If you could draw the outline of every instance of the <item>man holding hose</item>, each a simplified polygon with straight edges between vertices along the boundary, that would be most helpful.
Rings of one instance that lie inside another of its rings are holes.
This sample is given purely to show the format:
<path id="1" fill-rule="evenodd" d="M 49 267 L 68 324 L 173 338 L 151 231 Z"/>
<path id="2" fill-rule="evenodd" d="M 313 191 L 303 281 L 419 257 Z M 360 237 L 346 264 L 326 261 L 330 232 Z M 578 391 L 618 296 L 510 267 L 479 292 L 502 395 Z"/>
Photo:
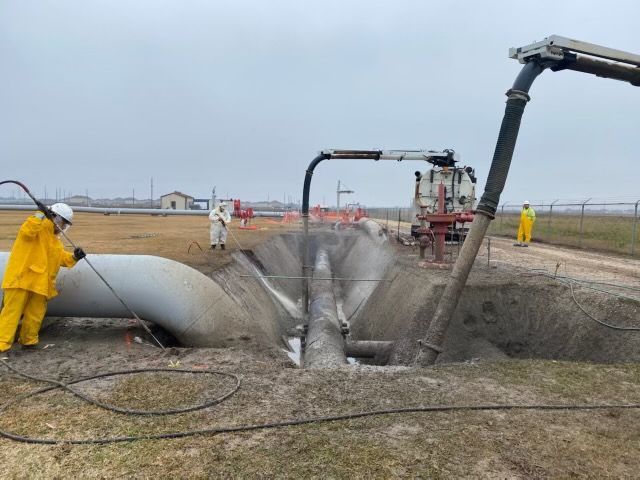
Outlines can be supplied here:
<path id="1" fill-rule="evenodd" d="M 210 239 L 211 249 L 215 249 L 219 243 L 221 249 L 225 251 L 225 246 L 228 230 L 228 226 L 231 221 L 231 217 L 226 208 L 226 202 L 222 202 L 210 212 L 209 217 L 211 223 L 210 232 Z"/>
<path id="2" fill-rule="evenodd" d="M 30 217 L 22 224 L 12 248 L 2 281 L 3 297 L 3 305 L 0 314 L 0 353 L 9 350 L 13 344 L 20 319 L 22 323 L 19 336 L 19 342 L 24 348 L 33 347 L 38 344 L 40 327 L 46 312 L 47 302 L 58 294 L 55 285 L 58 272 L 61 266 L 71 268 L 81 259 L 86 256 L 82 248 L 76 248 L 73 253 L 66 252 L 59 236 L 72 224 L 73 212 L 69 206 L 63 203 L 56 203 L 49 209 L 43 208 L 47 213 L 39 212 Z"/>

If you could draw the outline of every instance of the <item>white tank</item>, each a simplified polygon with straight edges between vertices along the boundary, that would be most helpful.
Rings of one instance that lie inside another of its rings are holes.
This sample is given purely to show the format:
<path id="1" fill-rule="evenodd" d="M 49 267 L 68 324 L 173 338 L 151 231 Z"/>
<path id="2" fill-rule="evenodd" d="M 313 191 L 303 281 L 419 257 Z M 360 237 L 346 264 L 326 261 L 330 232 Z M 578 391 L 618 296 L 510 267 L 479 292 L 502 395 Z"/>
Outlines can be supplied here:
<path id="1" fill-rule="evenodd" d="M 435 213 L 438 209 L 438 189 L 441 182 L 445 187 L 445 212 L 459 212 L 472 210 L 475 204 L 475 187 L 476 181 L 473 168 L 469 167 L 440 167 L 436 166 L 420 175 L 416 171 L 416 189 L 414 203 L 417 214 L 421 212 L 421 206 L 423 213 Z"/>

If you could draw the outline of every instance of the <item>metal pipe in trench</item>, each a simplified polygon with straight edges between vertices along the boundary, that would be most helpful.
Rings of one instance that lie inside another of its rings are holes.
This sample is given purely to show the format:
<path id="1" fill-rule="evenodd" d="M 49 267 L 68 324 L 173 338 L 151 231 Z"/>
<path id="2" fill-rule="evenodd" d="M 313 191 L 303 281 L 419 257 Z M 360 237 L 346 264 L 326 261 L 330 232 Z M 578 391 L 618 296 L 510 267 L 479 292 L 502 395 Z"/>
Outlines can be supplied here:
<path id="1" fill-rule="evenodd" d="M 338 316 L 335 297 L 332 282 L 320 280 L 316 281 L 311 280 L 311 299 L 309 309 L 309 320 L 304 357 L 304 366 L 308 368 L 319 368 L 336 367 L 347 364 L 344 341 L 340 322 Z M 314 270 L 314 277 L 325 278 L 331 278 L 332 274 L 328 253 L 323 249 L 319 249 L 316 255 L 316 260 Z"/>
<path id="2" fill-rule="evenodd" d="M 414 161 L 429 161 L 429 158 L 446 156 L 452 153 L 449 151 L 438 152 L 432 151 L 393 151 L 373 150 L 369 151 L 357 150 L 326 150 L 319 153 L 310 163 L 305 172 L 305 176 L 303 184 L 302 207 L 303 233 L 302 271 L 303 283 L 303 301 L 305 314 L 309 311 L 309 289 L 308 272 L 311 267 L 309 264 L 309 241 L 308 237 L 309 227 L 309 200 L 311 183 L 315 168 L 324 160 L 371 160 L 376 161 L 385 160 L 398 162 L 407 160 Z"/>
<path id="3" fill-rule="evenodd" d="M 393 342 L 389 341 L 360 340 L 356 341 L 352 340 L 347 340 L 345 343 L 345 348 L 346 356 L 360 358 L 371 358 L 376 359 L 376 363 L 382 365 L 387 363 L 393 346 Z"/>

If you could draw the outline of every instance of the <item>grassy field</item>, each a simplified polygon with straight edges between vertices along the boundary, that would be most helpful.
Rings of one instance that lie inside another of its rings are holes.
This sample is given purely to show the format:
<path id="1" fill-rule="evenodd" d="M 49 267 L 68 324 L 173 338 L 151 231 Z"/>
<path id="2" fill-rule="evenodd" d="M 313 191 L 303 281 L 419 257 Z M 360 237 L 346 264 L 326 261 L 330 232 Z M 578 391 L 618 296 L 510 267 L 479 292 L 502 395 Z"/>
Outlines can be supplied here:
<path id="1" fill-rule="evenodd" d="M 537 220 L 533 230 L 533 241 L 594 250 L 626 255 L 631 255 L 632 237 L 634 219 L 632 215 L 604 215 L 584 214 L 582 237 L 580 233 L 580 214 L 554 213 L 550 218 L 548 211 L 544 212 L 537 211 Z M 502 215 L 498 212 L 495 220 L 490 224 L 489 235 L 511 236 L 515 239 L 517 234 L 520 216 L 519 212 L 509 211 Z M 412 222 L 414 211 L 407 208 L 396 209 L 371 209 L 369 213 L 373 218 L 377 218 L 384 226 L 388 223 L 390 230 L 395 231 L 398 225 L 398 214 L 403 223 Z M 634 257 L 640 257 L 640 220 L 637 226 Z"/>
<path id="2" fill-rule="evenodd" d="M 607 409 L 594 411 L 502 411 L 391 415 L 270 430 L 98 446 L 37 446 L 0 440 L 0 455 L 3 459 L 3 478 L 386 478 L 535 478 L 638 478 L 640 442 L 640 413 L 636 410 Z M 26 434 L 63 438 L 154 433 L 215 426 L 259 423 L 276 420 L 414 405 L 482 403 L 534 403 L 627 402 L 637 397 L 640 372 L 637 365 L 611 366 L 553 362 L 515 362 L 478 365 L 463 364 L 420 369 L 359 370 L 347 369 L 315 371 L 281 368 L 262 362 L 235 362 L 220 352 L 212 352 L 210 362 L 243 373 L 243 387 L 235 397 L 210 410 L 166 418 L 120 416 L 92 407 L 62 393 L 51 393 L 12 410 L 2 418 L 1 427 Z M 128 379 L 109 391 L 101 388 L 103 400 L 124 406 L 147 404 L 136 400 L 152 391 L 155 405 L 174 405 L 196 400 L 202 392 L 178 379 L 170 383 L 156 375 Z M 0 402 L 35 387 L 32 383 L 0 374 Z"/>
<path id="3" fill-rule="evenodd" d="M 252 221 L 252 225 L 258 226 L 258 230 L 240 230 L 238 221 L 234 219 L 230 225 L 231 232 L 227 237 L 227 251 L 209 252 L 209 222 L 206 216 L 183 216 L 113 215 L 108 216 L 96 214 L 78 213 L 75 217 L 73 226 L 68 233 L 71 239 L 90 253 L 146 254 L 156 255 L 182 262 L 203 272 L 208 273 L 231 262 L 231 255 L 240 248 L 251 249 L 271 236 L 298 227 L 284 224 L 276 219 L 257 218 Z M 0 251 L 9 251 L 22 222 L 29 216 L 29 212 L 0 212 Z M 204 252 L 193 242 L 197 242 Z"/>
<path id="4" fill-rule="evenodd" d="M 0 439 L 0 456 L 3 468 L 0 478 L 468 478 L 635 478 L 640 470 L 640 410 L 607 409 L 592 411 L 499 411 L 393 415 L 259 431 L 98 446 L 37 446 Z M 147 346 L 122 342 L 126 325 L 108 337 L 103 330 L 94 330 L 109 346 L 109 369 L 166 367 L 179 358 L 181 368 L 214 368 L 241 375 L 243 385 L 237 394 L 212 409 L 168 417 L 135 417 L 112 414 L 59 392 L 47 393 L 8 410 L 0 419 L 0 428 L 51 438 L 79 438 L 156 433 L 221 426 L 242 425 L 342 413 L 422 405 L 501 403 L 632 403 L 640 399 L 640 368 L 637 364 L 613 365 L 532 360 L 442 365 L 433 368 L 359 367 L 319 371 L 292 368 L 282 353 L 255 349 L 179 349 L 179 356 L 163 354 Z M 229 250 L 206 253 L 187 248 L 196 240 L 205 250 L 208 243 L 208 221 L 202 217 L 103 216 L 80 214 L 69 235 L 91 253 L 127 253 L 160 255 L 180 261 L 206 272 L 229 263 L 239 244 L 248 250 L 280 232 L 298 228 L 267 219 L 256 220 L 259 231 L 240 231 L 234 224 Z M 85 384 L 84 391 L 122 407 L 162 407 L 196 403 L 221 392 L 220 386 L 188 377 L 170 378 L 163 374 L 145 374 L 113 381 Z M 104 371 L 96 363 L 95 352 L 78 340 L 84 335 L 79 327 L 62 323 L 51 348 L 22 353 L 12 360 L 23 371 L 67 380 Z M 0 404 L 43 385 L 0 371 Z M 8 250 L 26 213 L 0 213 L 0 250 Z"/>
<path id="5" fill-rule="evenodd" d="M 582 238 L 580 234 L 580 215 L 555 214 L 551 217 L 547 214 L 538 214 L 533 230 L 532 240 L 548 243 L 630 255 L 632 241 L 633 217 L 629 216 L 597 215 L 584 215 Z M 511 236 L 515 239 L 517 234 L 519 222 L 519 213 L 507 213 L 494 219 L 489 230 L 489 234 Z M 636 236 L 635 256 L 640 256 L 640 230 Z"/>

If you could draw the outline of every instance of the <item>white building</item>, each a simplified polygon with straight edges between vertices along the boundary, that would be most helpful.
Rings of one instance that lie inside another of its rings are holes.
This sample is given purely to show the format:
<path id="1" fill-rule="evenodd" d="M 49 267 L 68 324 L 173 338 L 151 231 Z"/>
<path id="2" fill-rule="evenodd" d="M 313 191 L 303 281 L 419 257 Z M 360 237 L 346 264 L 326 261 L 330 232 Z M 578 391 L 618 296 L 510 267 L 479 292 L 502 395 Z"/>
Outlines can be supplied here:
<path id="1" fill-rule="evenodd" d="M 194 198 L 190 196 L 177 191 L 167 194 L 161 196 L 161 209 L 187 210 L 191 209 L 193 204 Z"/>

